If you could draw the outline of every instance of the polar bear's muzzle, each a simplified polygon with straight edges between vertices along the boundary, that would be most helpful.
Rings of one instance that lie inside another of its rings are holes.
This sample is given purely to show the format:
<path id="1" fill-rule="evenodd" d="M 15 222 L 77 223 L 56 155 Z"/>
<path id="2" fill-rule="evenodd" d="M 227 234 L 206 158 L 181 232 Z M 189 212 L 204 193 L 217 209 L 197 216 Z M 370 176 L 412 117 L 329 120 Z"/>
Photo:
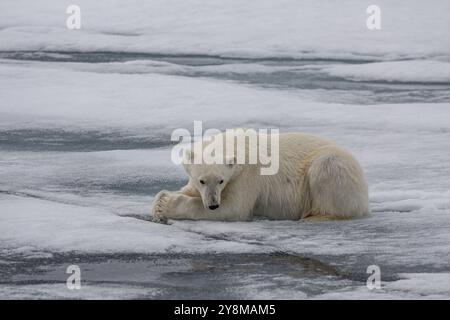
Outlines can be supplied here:
<path id="1" fill-rule="evenodd" d="M 207 205 L 206 205 L 208 209 L 213 210 L 217 209 L 218 207 L 219 209 L 219 202 L 216 197 L 212 197 L 207 200 Z"/>
<path id="2" fill-rule="evenodd" d="M 204 203 L 205 207 L 210 210 L 216 210 L 220 205 L 220 196 L 218 196 L 214 193 L 211 193 L 207 195 L 205 200 Z"/>

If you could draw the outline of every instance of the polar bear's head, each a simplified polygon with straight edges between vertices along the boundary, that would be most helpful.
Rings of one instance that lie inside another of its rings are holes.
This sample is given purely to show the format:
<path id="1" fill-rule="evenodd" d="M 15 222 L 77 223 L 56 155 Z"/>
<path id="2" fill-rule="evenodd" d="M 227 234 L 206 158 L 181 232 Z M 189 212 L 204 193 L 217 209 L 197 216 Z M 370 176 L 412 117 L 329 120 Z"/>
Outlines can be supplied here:
<path id="1" fill-rule="evenodd" d="M 194 156 L 192 152 L 187 152 L 183 164 L 190 178 L 190 184 L 194 186 L 200 194 L 201 196 L 204 207 L 208 210 L 214 210 L 220 207 L 222 191 L 226 188 L 229 182 L 237 175 L 239 170 L 235 160 L 235 156 L 224 157 L 223 163 L 219 164 L 216 163 L 212 164 L 203 163 L 197 164 L 190 163 Z"/>

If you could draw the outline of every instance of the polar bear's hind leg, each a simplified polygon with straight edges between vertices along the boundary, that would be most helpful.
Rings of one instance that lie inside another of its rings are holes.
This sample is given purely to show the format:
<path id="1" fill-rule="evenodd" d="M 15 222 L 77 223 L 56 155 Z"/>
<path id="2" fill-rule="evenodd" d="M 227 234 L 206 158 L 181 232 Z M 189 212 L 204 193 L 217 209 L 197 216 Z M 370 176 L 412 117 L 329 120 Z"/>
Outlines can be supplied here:
<path id="1" fill-rule="evenodd" d="M 366 216 L 369 212 L 368 195 L 368 191 L 363 172 L 355 158 L 344 150 L 332 146 L 328 146 L 319 151 L 312 161 L 307 174 L 307 179 L 309 186 L 310 208 L 308 212 L 304 217 L 318 218 L 323 217 L 326 221 L 330 218 L 339 219 L 343 219 Z"/>

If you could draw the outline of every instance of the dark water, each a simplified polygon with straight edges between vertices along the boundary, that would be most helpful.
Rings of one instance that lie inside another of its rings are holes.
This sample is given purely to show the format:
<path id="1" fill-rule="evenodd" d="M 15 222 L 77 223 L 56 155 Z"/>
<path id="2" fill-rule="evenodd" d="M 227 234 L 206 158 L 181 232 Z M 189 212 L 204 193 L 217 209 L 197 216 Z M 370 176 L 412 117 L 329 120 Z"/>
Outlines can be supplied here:
<path id="1" fill-rule="evenodd" d="M 149 149 L 163 147 L 170 145 L 170 135 L 161 133 L 160 135 L 153 127 L 146 130 L 143 128 L 140 134 L 115 130 L 77 130 L 51 129 L 16 129 L 0 130 L 0 150 L 19 151 L 94 151 L 119 150 L 144 149 Z"/>
<path id="2" fill-rule="evenodd" d="M 23 286 L 49 284 L 60 284 L 63 289 L 68 277 L 66 272 L 68 265 L 77 264 L 82 271 L 82 287 L 86 288 L 99 286 L 125 292 L 131 288 L 140 290 L 135 298 L 172 299 L 231 299 L 250 298 L 263 292 L 270 297 L 270 292 L 284 289 L 287 298 L 289 293 L 296 295 L 303 294 L 311 296 L 337 289 L 344 285 L 365 285 L 356 279 L 351 279 L 348 275 L 342 274 L 336 269 L 315 259 L 305 258 L 282 253 L 264 254 L 247 254 L 159 255 L 118 254 L 112 255 L 82 255 L 74 254 L 56 254 L 51 258 L 41 258 L 24 261 L 10 256 L 0 270 L 0 284 Z M 53 298 L 59 298 L 59 293 L 55 291 Z M 52 298 L 51 296 L 38 296 L 34 298 Z M 248 286 L 252 283 L 258 283 L 257 287 Z"/>

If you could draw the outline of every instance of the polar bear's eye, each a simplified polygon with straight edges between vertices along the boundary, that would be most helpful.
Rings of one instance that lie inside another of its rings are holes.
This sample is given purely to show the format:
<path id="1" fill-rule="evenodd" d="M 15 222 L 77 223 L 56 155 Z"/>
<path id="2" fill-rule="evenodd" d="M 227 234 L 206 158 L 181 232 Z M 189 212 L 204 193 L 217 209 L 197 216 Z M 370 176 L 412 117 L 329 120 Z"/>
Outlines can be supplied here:
<path id="1" fill-rule="evenodd" d="M 200 180 L 201 185 L 202 184 L 205 184 L 205 181 L 204 180 Z"/>
<path id="2" fill-rule="evenodd" d="M 225 180 L 220 180 L 219 184 L 222 184 L 224 181 Z"/>

